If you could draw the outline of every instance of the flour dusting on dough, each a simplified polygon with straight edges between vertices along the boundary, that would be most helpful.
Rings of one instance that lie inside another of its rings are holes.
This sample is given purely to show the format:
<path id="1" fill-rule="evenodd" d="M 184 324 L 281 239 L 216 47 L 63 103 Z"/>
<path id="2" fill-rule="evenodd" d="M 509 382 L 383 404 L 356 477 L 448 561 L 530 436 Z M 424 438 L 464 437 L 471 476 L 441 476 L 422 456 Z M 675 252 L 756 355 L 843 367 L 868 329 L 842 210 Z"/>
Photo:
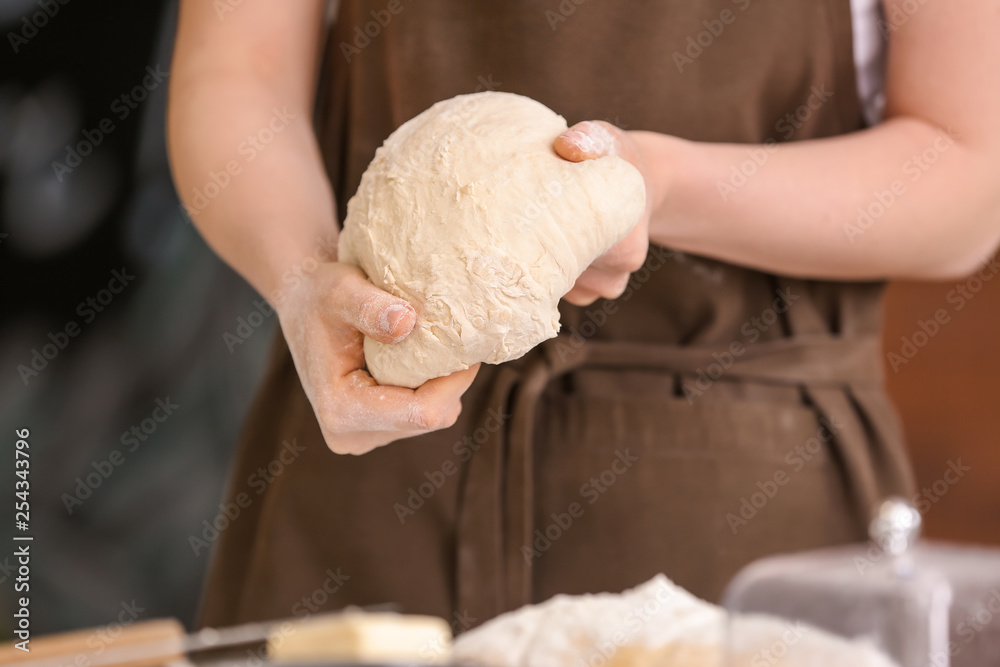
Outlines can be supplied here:
<path id="1" fill-rule="evenodd" d="M 358 265 L 375 285 L 411 303 L 418 317 L 412 332 L 400 342 L 387 345 L 366 337 L 364 347 L 368 369 L 379 384 L 417 387 L 429 379 L 465 369 L 479 362 L 499 363 L 519 357 L 559 331 L 558 301 L 592 262 L 627 235 L 645 210 L 644 179 L 634 167 L 615 155 L 574 163 L 556 156 L 552 142 L 568 128 L 564 119 L 534 100 L 509 93 L 483 92 L 442 101 L 398 128 L 377 151 L 349 205 L 338 252 L 342 260 Z M 603 134 L 594 136 L 599 141 L 614 140 L 604 128 L 596 126 Z"/>

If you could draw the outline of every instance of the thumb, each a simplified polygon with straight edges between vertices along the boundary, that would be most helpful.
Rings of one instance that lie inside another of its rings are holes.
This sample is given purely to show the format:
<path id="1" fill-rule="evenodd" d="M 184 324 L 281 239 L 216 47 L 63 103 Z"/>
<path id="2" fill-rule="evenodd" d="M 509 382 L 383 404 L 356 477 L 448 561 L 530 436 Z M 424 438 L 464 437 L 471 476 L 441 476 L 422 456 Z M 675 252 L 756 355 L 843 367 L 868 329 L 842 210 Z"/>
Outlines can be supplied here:
<path id="1" fill-rule="evenodd" d="M 338 283 L 335 297 L 339 303 L 342 318 L 364 334 L 383 343 L 390 344 L 399 342 L 411 332 L 416 322 L 416 312 L 406 301 L 376 287 L 366 279 L 360 269 L 346 274 Z"/>
<path id="2" fill-rule="evenodd" d="M 620 129 L 603 121 L 585 121 L 576 124 L 558 136 L 554 143 L 554 149 L 560 157 L 572 162 L 577 162 L 621 153 L 623 141 Z"/>

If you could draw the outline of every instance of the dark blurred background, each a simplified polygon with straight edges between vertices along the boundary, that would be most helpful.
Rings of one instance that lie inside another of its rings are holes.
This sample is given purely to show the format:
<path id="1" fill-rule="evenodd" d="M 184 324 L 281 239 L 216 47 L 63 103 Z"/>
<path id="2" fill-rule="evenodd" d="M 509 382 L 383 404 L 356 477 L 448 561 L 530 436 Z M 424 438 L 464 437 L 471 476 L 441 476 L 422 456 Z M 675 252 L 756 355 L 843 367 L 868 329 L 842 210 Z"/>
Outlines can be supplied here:
<path id="1" fill-rule="evenodd" d="M 0 0 L 0 220 L 0 431 L 3 435 L 0 529 L 0 637 L 9 637 L 12 580 L 11 554 L 14 430 L 31 429 L 32 628 L 38 634 L 107 623 L 133 604 L 142 619 L 171 616 L 191 624 L 208 555 L 188 542 L 218 510 L 233 442 L 260 373 L 275 318 L 257 314 L 256 295 L 212 254 L 181 214 L 170 180 L 164 146 L 166 80 L 176 3 L 149 0 Z M 924 519 L 932 537 L 1000 545 L 1000 495 L 995 488 L 1000 462 L 1000 394 L 996 386 L 1000 371 L 1000 278 L 974 283 L 892 285 L 887 305 L 886 351 L 899 353 L 906 361 L 887 368 L 890 388 L 902 412 L 921 486 L 930 492 Z M 944 472 L 956 461 L 969 469 L 955 484 L 942 485 Z M 949 317 L 932 335 L 918 335 L 941 308 Z"/>
<path id="2" fill-rule="evenodd" d="M 213 255 L 181 213 L 170 179 L 164 145 L 164 112 L 176 3 L 159 0 L 0 0 L 0 285 L 0 431 L 3 435 L 0 535 L 0 636 L 9 637 L 12 572 L 14 430 L 31 429 L 32 630 L 39 633 L 107 623 L 133 604 L 141 619 L 172 616 L 191 623 L 208 554 L 191 548 L 187 536 L 202 533 L 201 520 L 214 517 L 223 491 L 230 452 L 257 379 L 274 317 L 255 316 L 253 334 L 240 344 L 222 339 L 255 310 L 253 291 Z"/>

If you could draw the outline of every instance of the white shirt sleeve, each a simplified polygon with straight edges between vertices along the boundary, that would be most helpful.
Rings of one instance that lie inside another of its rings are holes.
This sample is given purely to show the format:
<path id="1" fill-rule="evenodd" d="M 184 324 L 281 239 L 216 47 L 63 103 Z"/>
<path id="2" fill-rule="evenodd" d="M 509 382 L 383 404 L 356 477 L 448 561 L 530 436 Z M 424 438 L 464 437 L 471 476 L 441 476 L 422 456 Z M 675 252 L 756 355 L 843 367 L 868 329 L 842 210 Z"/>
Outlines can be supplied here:
<path id="1" fill-rule="evenodd" d="M 850 0 L 851 4 L 853 39 L 853 51 L 856 73 L 857 92 L 866 122 L 871 126 L 879 123 L 883 114 L 885 103 L 884 89 L 886 40 L 879 26 L 884 23 L 881 0 Z"/>

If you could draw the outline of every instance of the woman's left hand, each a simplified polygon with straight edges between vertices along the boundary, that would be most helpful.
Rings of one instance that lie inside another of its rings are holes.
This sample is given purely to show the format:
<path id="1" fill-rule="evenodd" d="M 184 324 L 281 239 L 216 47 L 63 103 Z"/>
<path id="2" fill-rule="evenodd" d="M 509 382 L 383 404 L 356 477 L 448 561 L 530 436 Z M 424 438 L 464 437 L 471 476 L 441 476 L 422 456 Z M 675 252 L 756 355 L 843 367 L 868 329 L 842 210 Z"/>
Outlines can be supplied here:
<path id="1" fill-rule="evenodd" d="M 554 145 L 557 155 L 574 163 L 615 154 L 635 166 L 643 176 L 646 188 L 646 207 L 644 213 L 631 232 L 620 242 L 592 263 L 577 280 L 574 286 L 563 298 L 575 305 L 589 305 L 599 298 L 615 299 L 625 291 L 632 273 L 640 268 L 646 259 L 649 242 L 649 223 L 655 190 L 644 163 L 640 142 L 635 135 L 602 121 L 584 121 L 573 126 L 556 138 Z"/>

